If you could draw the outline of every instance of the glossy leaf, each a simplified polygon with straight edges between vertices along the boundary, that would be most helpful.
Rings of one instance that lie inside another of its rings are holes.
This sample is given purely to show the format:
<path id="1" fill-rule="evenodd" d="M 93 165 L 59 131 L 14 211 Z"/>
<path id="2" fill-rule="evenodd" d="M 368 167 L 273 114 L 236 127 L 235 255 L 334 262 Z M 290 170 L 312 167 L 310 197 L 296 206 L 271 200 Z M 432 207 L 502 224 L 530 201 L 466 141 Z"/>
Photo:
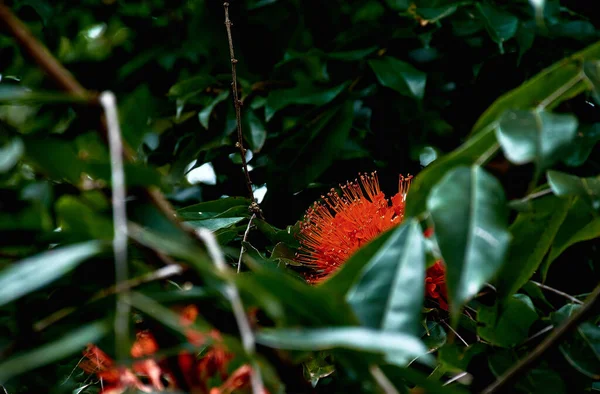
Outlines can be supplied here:
<path id="1" fill-rule="evenodd" d="M 501 46 L 506 41 L 514 36 L 517 31 L 519 21 L 517 17 L 509 13 L 498 8 L 490 2 L 483 2 L 481 3 L 477 3 L 477 8 L 481 15 L 487 31 L 492 39 Z"/>
<path id="2" fill-rule="evenodd" d="M 508 111 L 501 118 L 496 134 L 506 157 L 515 164 L 535 163 L 538 171 L 542 171 L 550 166 L 560 158 L 560 154 L 565 152 L 570 143 L 574 140 L 578 124 L 577 119 L 571 115 L 562 115 L 536 111 Z"/>
<path id="3" fill-rule="evenodd" d="M 600 176 L 586 178 L 582 178 L 556 171 L 548 171 L 547 176 L 549 184 L 555 195 L 563 197 L 580 197 L 583 201 L 587 202 L 591 209 L 596 211 L 600 210 Z"/>
<path id="4" fill-rule="evenodd" d="M 16 138 L 11 140 L 7 143 L 0 147 L 0 173 L 6 172 L 12 169 L 17 163 L 20 159 L 24 151 L 24 146 L 22 140 Z"/>
<path id="5" fill-rule="evenodd" d="M 229 227 L 245 219 L 244 217 L 231 217 L 227 218 L 216 218 L 212 219 L 196 220 L 189 221 L 186 223 L 196 228 L 203 228 L 207 229 L 211 231 L 215 231 Z"/>
<path id="6" fill-rule="evenodd" d="M 482 306 L 478 309 L 477 316 L 478 325 L 477 332 L 480 337 L 489 342 L 495 345 L 505 347 L 511 347 L 519 344 L 528 337 L 530 326 L 538 319 L 538 315 L 531 300 L 528 296 L 521 294 L 515 294 L 501 304 L 496 303 L 494 306 Z"/>
<path id="7" fill-rule="evenodd" d="M 281 349 L 315 351 L 338 349 L 346 349 L 374 353 L 383 355 L 386 361 L 391 364 L 403 366 L 416 357 L 424 361 L 430 359 L 426 355 L 427 349 L 417 337 L 401 333 L 386 332 L 358 327 L 329 327 L 320 329 L 263 329 L 257 333 L 257 341 L 264 345 Z"/>
<path id="8" fill-rule="evenodd" d="M 427 76 L 426 74 L 407 63 L 391 57 L 384 57 L 384 58 L 368 60 L 369 65 L 372 69 L 381 85 L 392 89 L 401 94 L 419 99 L 423 99 L 424 95 Z"/>
<path id="9" fill-rule="evenodd" d="M 580 125 L 577 134 L 568 151 L 565 155 L 562 160 L 566 165 L 573 167 L 581 166 L 589 157 L 600 139 L 600 123 L 595 123 L 591 125 Z"/>
<path id="10" fill-rule="evenodd" d="M 221 199 L 199 203 L 182 208 L 177 211 L 178 215 L 193 214 L 193 219 L 207 219 L 221 214 L 232 208 L 243 207 L 248 207 L 250 204 L 250 200 L 242 197 L 228 197 Z"/>
<path id="11" fill-rule="evenodd" d="M 75 353 L 79 353 L 84 349 L 87 344 L 97 342 L 110 331 L 110 323 L 106 321 L 93 322 L 66 333 L 60 339 L 38 347 L 28 352 L 13 357 L 0 364 L 0 384 L 6 383 L 6 381 L 25 372 L 51 363 L 59 361 Z"/>
<path id="12" fill-rule="evenodd" d="M 0 271 L 0 306 L 13 301 L 31 292 L 40 288 L 61 277 L 72 270 L 78 265 L 84 261 L 100 253 L 104 250 L 104 243 L 97 241 L 91 241 L 82 243 L 61 247 L 27 258 Z"/>
<path id="13" fill-rule="evenodd" d="M 442 255 L 447 267 L 447 284 L 450 302 L 451 315 L 455 323 L 463 305 L 480 290 L 483 285 L 492 279 L 504 263 L 510 239 L 507 222 L 507 209 L 503 189 L 498 181 L 479 167 L 458 167 L 445 176 L 433 189 L 427 201 L 427 205 L 434 223 L 435 233 Z"/>
<path id="14" fill-rule="evenodd" d="M 559 348 L 566 360 L 577 370 L 583 374 L 595 380 L 600 379 L 600 327 L 589 322 L 585 322 L 580 324 L 568 338 L 560 343 Z M 554 324 L 558 325 L 571 316 L 580 306 L 569 303 L 553 314 L 552 319 Z"/>
<path id="15" fill-rule="evenodd" d="M 513 294 L 531 278 L 542 262 L 544 257 L 548 252 L 559 229 L 565 219 L 571 202 L 552 196 L 546 196 L 532 202 L 532 211 L 520 213 L 510 227 L 510 231 L 513 237 L 506 263 L 498 274 L 496 284 L 499 294 L 506 299 Z"/>
<path id="16" fill-rule="evenodd" d="M 415 335 L 418 333 L 418 329 L 425 290 L 425 254 L 422 231 L 417 221 L 410 221 L 395 229 L 375 257 L 371 259 L 362 271 L 360 276 L 347 295 L 347 300 L 363 325 L 372 328 Z"/>

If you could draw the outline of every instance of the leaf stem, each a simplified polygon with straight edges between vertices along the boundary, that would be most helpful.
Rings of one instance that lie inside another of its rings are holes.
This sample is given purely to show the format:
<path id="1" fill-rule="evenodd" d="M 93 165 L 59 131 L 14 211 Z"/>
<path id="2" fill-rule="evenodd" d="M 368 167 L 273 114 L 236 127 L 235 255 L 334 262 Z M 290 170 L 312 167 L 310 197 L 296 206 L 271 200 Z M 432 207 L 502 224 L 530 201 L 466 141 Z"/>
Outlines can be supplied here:
<path id="1" fill-rule="evenodd" d="M 536 281 L 529 281 L 532 283 L 541 288 L 559 295 L 568 299 L 572 302 L 580 305 L 584 305 L 582 301 L 566 293 L 559 290 L 543 284 Z"/>

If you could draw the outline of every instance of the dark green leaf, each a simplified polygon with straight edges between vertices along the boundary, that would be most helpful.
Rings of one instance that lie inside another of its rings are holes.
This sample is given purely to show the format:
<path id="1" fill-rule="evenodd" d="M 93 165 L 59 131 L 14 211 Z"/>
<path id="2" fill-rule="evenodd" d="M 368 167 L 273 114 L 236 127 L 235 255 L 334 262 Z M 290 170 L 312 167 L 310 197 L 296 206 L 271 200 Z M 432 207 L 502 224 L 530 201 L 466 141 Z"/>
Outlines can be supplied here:
<path id="1" fill-rule="evenodd" d="M 46 285 L 51 282 L 61 277 L 72 270 L 78 265 L 84 261 L 100 253 L 104 250 L 104 244 L 99 241 L 91 241 L 82 243 L 61 247 L 24 259 L 0 271 L 0 307 Z"/>
<path id="2" fill-rule="evenodd" d="M 600 105 L 600 61 L 596 60 L 594 61 L 590 61 L 584 62 L 583 67 L 583 72 L 585 76 L 589 82 L 592 86 L 592 95 L 597 104 Z"/>
<path id="3" fill-rule="evenodd" d="M 503 43 L 514 36 L 517 31 L 519 21 L 517 17 L 505 11 L 486 1 L 482 3 L 477 3 L 477 8 L 479 11 L 485 24 L 485 26 L 491 38 L 502 47 Z"/>
<path id="4" fill-rule="evenodd" d="M 433 321 L 426 321 L 426 326 L 425 333 L 420 337 L 429 350 L 438 349 L 443 346 L 446 342 L 447 336 L 446 332 L 441 324 L 437 322 Z"/>
<path id="5" fill-rule="evenodd" d="M 188 224 L 196 228 L 204 228 L 209 230 L 214 231 L 229 227 L 245 219 L 244 217 L 230 217 L 228 218 L 220 218 L 199 220 L 195 220 L 186 222 Z"/>
<path id="6" fill-rule="evenodd" d="M 35 163 L 42 172 L 55 179 L 66 179 L 73 184 L 77 184 L 80 179 L 80 175 L 84 168 L 84 164 L 77 156 L 74 145 L 67 142 L 54 139 L 25 139 L 26 156 Z"/>
<path id="7" fill-rule="evenodd" d="M 373 71 L 382 85 L 395 90 L 400 94 L 419 99 L 423 99 L 424 95 L 427 76 L 426 74 L 407 63 L 391 57 L 385 57 L 378 59 L 373 59 L 368 62 Z"/>
<path id="8" fill-rule="evenodd" d="M 310 85 L 301 85 L 291 89 L 285 89 L 275 90 L 269 93 L 265 109 L 265 117 L 267 122 L 274 116 L 276 112 L 292 104 L 300 104 L 320 106 L 324 105 L 330 102 L 338 96 L 343 91 L 348 87 L 349 83 L 347 82 L 340 85 L 327 89 L 320 88 Z"/>
<path id="9" fill-rule="evenodd" d="M 229 90 L 225 90 L 220 93 L 212 100 L 210 104 L 205 107 L 200 111 L 198 115 L 200 123 L 207 130 L 209 126 L 209 120 L 212 113 L 215 107 L 221 102 L 227 99 L 230 93 Z"/>
<path id="10" fill-rule="evenodd" d="M 596 145 L 600 139 L 600 123 L 595 123 L 592 125 L 580 125 L 579 129 L 574 140 L 565 156 L 562 160 L 566 165 L 573 167 L 581 166 L 588 158 Z"/>
<path id="11" fill-rule="evenodd" d="M 418 338 L 407 334 L 387 332 L 357 327 L 330 327 L 318 329 L 263 329 L 257 333 L 257 342 L 270 347 L 293 350 L 318 351 L 336 349 L 348 349 L 358 351 L 376 353 L 383 355 L 386 361 L 391 364 L 403 366 L 416 357 L 423 361 L 430 360 L 426 355 L 427 350 Z"/>
<path id="12" fill-rule="evenodd" d="M 48 344 L 40 346 L 35 349 L 12 358 L 0 364 L 0 383 L 4 383 L 11 378 L 31 370 L 60 360 L 72 354 L 81 352 L 89 343 L 94 343 L 110 332 L 111 324 L 107 321 L 98 321 L 85 325 L 70 332 L 65 333 L 62 338 Z"/>
<path id="13" fill-rule="evenodd" d="M 564 341 L 560 343 L 559 348 L 566 360 L 577 370 L 587 376 L 595 380 L 600 379 L 600 327 L 589 322 L 584 322 L 578 326 L 576 330 Z M 567 304 L 551 316 L 554 324 L 559 325 L 572 315 L 581 306 L 572 304 Z"/>
<path id="14" fill-rule="evenodd" d="M 500 304 L 497 303 L 493 306 L 481 306 L 478 310 L 477 315 L 478 327 L 477 329 L 478 335 L 487 341 L 495 345 L 505 347 L 511 347 L 519 344 L 528 337 L 530 326 L 539 318 L 531 300 L 528 296 L 521 294 L 515 294 L 510 298 Z"/>
<path id="15" fill-rule="evenodd" d="M 177 211 L 178 214 L 195 214 L 194 219 L 207 219 L 218 215 L 234 207 L 250 207 L 250 200 L 242 197 L 228 197 L 221 199 L 199 203 L 182 208 Z"/>
<path id="16" fill-rule="evenodd" d="M 506 157 L 515 164 L 524 164 L 530 162 L 535 162 L 538 172 L 543 171 L 557 161 L 575 137 L 578 125 L 577 118 L 571 115 L 565 115 L 536 111 L 508 111 L 501 118 L 496 134 Z"/>
<path id="17" fill-rule="evenodd" d="M 75 103 L 83 103 L 92 98 L 73 95 L 60 92 L 34 91 L 19 85 L 10 85 L 4 84 L 0 86 L 0 104 L 19 105 L 44 104 Z"/>
<path id="18" fill-rule="evenodd" d="M 570 204 L 569 200 L 562 200 L 553 196 L 547 196 L 532 201 L 532 211 L 520 213 L 510 228 L 513 238 L 506 263 L 502 268 L 497 277 L 496 283 L 499 294 L 506 299 L 513 294 L 531 278 L 541 264 L 544 257 L 550 248 L 557 232 L 566 217 Z"/>
<path id="19" fill-rule="evenodd" d="M 74 237 L 78 240 L 100 239 L 108 241 L 113 238 L 113 224 L 111 220 L 95 212 L 88 204 L 74 196 L 70 195 L 65 195 L 56 202 L 56 212 L 58 216 L 58 223 L 62 231 Z"/>
<path id="20" fill-rule="evenodd" d="M 427 201 L 427 205 L 434 223 L 436 237 L 447 268 L 447 284 L 452 318 L 456 322 L 463 304 L 476 294 L 484 284 L 492 279 L 504 263 L 510 239 L 507 222 L 507 209 L 503 189 L 498 181 L 479 167 L 475 166 L 470 168 L 464 167 L 455 168 L 442 179 L 433 189 Z"/>
<path id="21" fill-rule="evenodd" d="M 556 171 L 548 171 L 547 176 L 549 184 L 555 195 L 563 197 L 579 197 L 589 205 L 592 209 L 596 211 L 600 210 L 600 176 L 587 178 L 582 178 Z"/>
<path id="22" fill-rule="evenodd" d="M 216 79 L 209 75 L 200 75 L 180 82 L 171 87 L 168 93 L 169 96 L 180 99 L 184 101 L 202 92 L 207 88 L 218 83 Z"/>
<path id="23" fill-rule="evenodd" d="M 150 131 L 149 120 L 153 115 L 156 109 L 156 105 L 152 94 L 147 85 L 140 85 L 134 91 L 119 102 L 119 118 L 121 123 L 122 137 L 132 148 L 137 149 L 143 141 L 145 135 Z"/>
<path id="24" fill-rule="evenodd" d="M 412 220 L 394 230 L 385 243 L 365 267 L 356 282 L 347 295 L 348 302 L 354 310 L 362 325 L 372 328 L 415 335 L 418 333 L 418 329 L 425 290 L 425 255 L 422 231 L 418 222 Z"/>

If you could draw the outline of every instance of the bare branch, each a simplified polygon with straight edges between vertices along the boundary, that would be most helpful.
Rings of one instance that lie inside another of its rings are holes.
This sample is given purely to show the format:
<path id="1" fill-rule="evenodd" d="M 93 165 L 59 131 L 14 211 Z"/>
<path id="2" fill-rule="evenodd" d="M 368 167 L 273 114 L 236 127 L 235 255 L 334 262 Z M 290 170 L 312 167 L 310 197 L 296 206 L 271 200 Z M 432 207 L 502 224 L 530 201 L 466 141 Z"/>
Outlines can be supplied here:
<path id="1" fill-rule="evenodd" d="M 225 292 L 231 303 L 234 316 L 238 326 L 244 349 L 251 358 L 255 355 L 255 338 L 236 286 L 231 283 L 226 283 Z M 217 242 L 213 233 L 206 229 L 202 228 L 197 231 L 199 236 L 205 243 L 209 254 L 218 270 L 223 273 L 227 273 L 227 266 L 225 262 L 223 253 Z M 263 394 L 264 388 L 259 368 L 256 362 L 252 360 L 252 373 L 251 377 L 252 389 L 254 394 Z"/>
<path id="2" fill-rule="evenodd" d="M 543 284 L 535 281 L 531 281 L 532 283 L 545 290 L 552 292 L 568 299 L 572 302 L 581 305 L 584 303 L 582 301 L 570 295 L 559 290 Z"/>
<path id="3" fill-rule="evenodd" d="M 382 390 L 386 394 L 399 394 L 399 392 L 396 388 L 382 371 L 379 366 L 375 365 L 371 365 L 369 369 L 372 376 Z"/>
<path id="4" fill-rule="evenodd" d="M 249 220 L 247 227 L 244 233 L 243 239 L 237 266 L 237 273 L 241 272 L 240 271 L 242 258 L 245 251 L 245 248 L 243 243 L 246 242 L 248 234 L 252 224 L 252 221 L 256 218 L 256 214 L 254 213 Z"/>
<path id="5" fill-rule="evenodd" d="M 577 310 L 534 349 L 493 383 L 483 390 L 481 394 L 490 394 L 502 392 L 510 388 L 514 384 L 550 349 L 561 341 L 565 335 L 574 329 L 583 321 L 592 314 L 597 307 L 600 297 L 600 284 L 594 290 L 587 298 L 583 305 Z"/>

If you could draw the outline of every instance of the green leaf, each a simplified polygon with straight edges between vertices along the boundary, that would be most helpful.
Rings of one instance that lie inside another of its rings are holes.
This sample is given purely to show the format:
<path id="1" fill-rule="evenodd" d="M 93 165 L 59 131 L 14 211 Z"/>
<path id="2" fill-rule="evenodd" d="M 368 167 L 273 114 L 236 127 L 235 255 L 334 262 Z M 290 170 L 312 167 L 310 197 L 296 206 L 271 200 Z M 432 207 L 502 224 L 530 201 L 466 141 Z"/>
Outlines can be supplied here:
<path id="1" fill-rule="evenodd" d="M 521 294 L 515 294 L 501 304 L 497 303 L 492 306 L 487 306 L 483 305 L 478 309 L 477 316 L 477 332 L 480 337 L 495 345 L 503 347 L 511 347 L 519 344 L 528 337 L 530 327 L 538 318 L 532 301 L 528 296 Z"/>
<path id="2" fill-rule="evenodd" d="M 371 328 L 416 335 L 418 331 L 425 290 L 425 255 L 423 237 L 421 227 L 417 221 L 412 220 L 395 229 L 377 254 L 375 258 L 371 259 L 362 271 L 361 275 L 347 295 L 347 300 L 354 310 L 362 325 Z"/>
<path id="3" fill-rule="evenodd" d="M 195 214 L 194 219 L 207 219 L 221 214 L 234 207 L 249 207 L 251 202 L 248 198 L 238 197 L 229 197 L 216 200 L 203 202 L 185 207 L 177 210 L 178 215 L 182 216 L 184 214 Z"/>
<path id="4" fill-rule="evenodd" d="M 244 128 L 243 129 L 244 137 L 248 143 L 252 151 L 256 153 L 260 151 L 266 142 L 267 134 L 265 126 L 259 117 L 257 117 L 254 111 L 248 110 L 243 113 Z"/>
<path id="5" fill-rule="evenodd" d="M 566 165 L 573 167 L 581 166 L 588 158 L 600 139 L 600 123 L 595 123 L 591 125 L 580 125 L 575 138 L 570 147 L 568 152 L 565 155 L 562 160 Z"/>
<path id="6" fill-rule="evenodd" d="M 69 94 L 61 92 L 43 91 L 34 91 L 19 85 L 10 85 L 4 84 L 0 86 L 0 104 L 19 105 L 46 104 L 75 103 L 81 103 L 89 100 L 93 97 L 88 97 Z"/>
<path id="7" fill-rule="evenodd" d="M 580 198 L 576 198 L 573 203 L 569 208 L 567 215 L 556 235 L 551 249 L 548 258 L 545 263 L 542 271 L 544 279 L 550 264 L 565 250 L 573 244 L 600 237 L 600 217 L 596 216 L 589 208 L 588 204 Z"/>
<path id="8" fill-rule="evenodd" d="M 586 178 L 582 178 L 556 171 L 548 171 L 547 174 L 548 182 L 555 195 L 562 197 L 570 197 L 575 196 L 579 197 L 584 201 L 595 211 L 600 210 L 600 176 Z"/>
<path id="9" fill-rule="evenodd" d="M 23 154 L 24 150 L 24 146 L 22 140 L 18 138 L 14 138 L 4 145 L 0 147 L 0 173 L 5 173 L 12 169 L 18 162 Z"/>
<path id="10" fill-rule="evenodd" d="M 541 172 L 557 161 L 575 137 L 578 125 L 577 118 L 571 115 L 554 114 L 542 111 L 507 111 L 501 118 L 496 134 L 506 157 L 515 164 L 523 164 L 535 161 L 537 171 Z"/>
<path id="11" fill-rule="evenodd" d="M 600 327 L 589 322 L 584 322 L 579 325 L 576 330 L 560 343 L 559 348 L 566 360 L 576 369 L 583 374 L 595 380 L 600 379 Z M 561 324 L 582 306 L 570 304 L 564 306 L 552 315 L 552 320 L 555 325 Z"/>
<path id="12" fill-rule="evenodd" d="M 209 75 L 205 74 L 203 75 L 199 75 L 179 82 L 171 87 L 168 93 L 168 96 L 180 99 L 184 101 L 202 92 L 207 88 L 218 83 L 216 79 Z"/>
<path id="13" fill-rule="evenodd" d="M 519 22 L 517 17 L 496 7 L 487 1 L 482 3 L 477 3 L 476 6 L 480 13 L 484 22 L 486 29 L 491 38 L 502 48 L 503 43 L 514 36 L 517 31 Z"/>
<path id="14" fill-rule="evenodd" d="M 156 104 L 148 85 L 144 84 L 135 89 L 134 91 L 119 102 L 119 117 L 122 130 L 122 137 L 133 149 L 137 149 L 143 141 L 145 134 L 151 131 L 148 120 L 153 116 L 156 111 Z"/>
<path id="15" fill-rule="evenodd" d="M 424 95 L 427 76 L 426 74 L 407 63 L 391 57 L 385 57 L 378 59 L 373 59 L 368 61 L 369 65 L 372 69 L 380 83 L 384 86 L 392 89 L 403 95 L 419 99 L 423 99 Z"/>
<path id="16" fill-rule="evenodd" d="M 27 158 L 34 162 L 39 169 L 50 177 L 56 179 L 66 179 L 73 184 L 77 184 L 80 179 L 80 175 L 84 168 L 84 164 L 77 156 L 74 145 L 67 142 L 55 139 L 32 139 L 25 139 L 26 154 Z"/>
<path id="17" fill-rule="evenodd" d="M 225 228 L 229 227 L 245 219 L 244 217 L 231 217 L 227 218 L 222 218 L 210 219 L 187 221 L 186 223 L 196 228 L 203 228 L 207 229 L 211 231 L 216 231 Z"/>
<path id="18" fill-rule="evenodd" d="M 229 90 L 224 90 L 215 97 L 210 103 L 210 104 L 205 107 L 200 111 L 198 115 L 200 123 L 207 130 L 209 126 L 209 120 L 212 113 L 215 107 L 221 102 L 228 98 L 230 94 Z"/>
<path id="19" fill-rule="evenodd" d="M 588 61 L 583 64 L 583 72 L 585 76 L 589 82 L 592 86 L 592 95 L 596 103 L 600 105 L 600 61 Z"/>
<path id="20" fill-rule="evenodd" d="M 566 217 L 571 201 L 563 200 L 553 196 L 546 196 L 532 201 L 532 210 L 520 213 L 510 227 L 510 231 L 513 237 L 506 264 L 502 268 L 497 277 L 496 283 L 499 295 L 507 299 L 529 280 L 536 271 L 550 248 L 557 232 Z"/>
<path id="21" fill-rule="evenodd" d="M 426 327 L 424 334 L 420 337 L 424 343 L 430 350 L 435 349 L 437 350 L 445 344 L 447 340 L 447 336 L 446 332 L 440 323 L 433 321 L 429 320 L 425 323 Z"/>
<path id="22" fill-rule="evenodd" d="M 316 329 L 264 329 L 257 332 L 257 342 L 270 347 L 293 350 L 316 351 L 339 349 L 348 349 L 363 352 L 377 353 L 383 355 L 387 363 L 403 366 L 415 358 L 426 361 L 430 358 L 426 357 L 427 349 L 417 337 L 401 333 L 388 332 L 358 327 L 328 327 Z"/>
<path id="23" fill-rule="evenodd" d="M 113 237 L 113 224 L 111 220 L 97 213 L 87 204 L 77 197 L 70 195 L 63 195 L 56 203 L 56 211 L 58 218 L 58 223 L 62 231 L 73 236 L 78 240 L 99 239 L 110 241 Z"/>
<path id="24" fill-rule="evenodd" d="M 78 265 L 84 261 L 100 253 L 104 250 L 104 243 L 97 241 L 91 241 L 82 243 L 61 247 L 30 257 L 15 263 L 0 272 L 0 306 L 4 305 L 40 288 L 61 277 L 72 270 Z"/>
<path id="25" fill-rule="evenodd" d="M 507 221 L 508 213 L 503 188 L 496 179 L 477 166 L 455 168 L 434 187 L 427 201 L 427 205 L 434 223 L 435 233 L 442 255 L 447 267 L 447 285 L 450 304 L 451 316 L 456 323 L 462 306 L 479 291 L 482 286 L 493 278 L 504 262 L 510 239 Z"/>
<path id="26" fill-rule="evenodd" d="M 292 104 L 300 104 L 320 106 L 324 105 L 330 102 L 349 86 L 349 81 L 342 84 L 328 89 L 321 88 L 311 85 L 300 85 L 291 89 L 284 89 L 274 90 L 269 93 L 265 109 L 265 118 L 268 123 L 276 112 Z"/>
<path id="27" fill-rule="evenodd" d="M 81 352 L 87 344 L 97 342 L 110 331 L 111 326 L 109 322 L 105 320 L 88 324 L 73 331 L 65 333 L 61 338 L 53 342 L 40 346 L 35 349 L 23 354 L 14 357 L 0 364 L 0 384 L 4 384 L 7 380 L 31 370 L 60 360 L 74 353 Z"/>

